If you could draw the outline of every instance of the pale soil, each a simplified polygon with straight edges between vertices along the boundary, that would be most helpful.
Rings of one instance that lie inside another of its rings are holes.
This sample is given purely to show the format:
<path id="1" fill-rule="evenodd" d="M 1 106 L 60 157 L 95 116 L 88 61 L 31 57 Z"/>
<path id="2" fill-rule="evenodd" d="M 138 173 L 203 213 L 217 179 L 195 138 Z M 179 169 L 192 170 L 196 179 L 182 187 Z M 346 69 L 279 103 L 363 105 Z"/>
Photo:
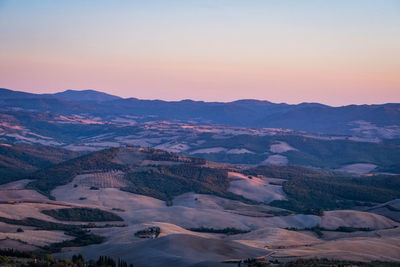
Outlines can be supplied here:
<path id="1" fill-rule="evenodd" d="M 223 152 L 227 151 L 227 149 L 222 147 L 212 147 L 214 148 L 210 148 L 198 149 L 190 152 L 189 154 L 195 154 L 212 153 L 216 153 Z"/>
<path id="2" fill-rule="evenodd" d="M 245 179 L 249 177 L 238 172 L 234 172 L 230 171 L 232 172 L 228 172 L 228 178 L 235 179 Z"/>
<path id="3" fill-rule="evenodd" d="M 120 136 L 115 138 L 115 140 L 117 140 L 120 142 L 128 144 L 131 143 L 138 142 L 140 143 L 141 142 L 152 145 L 159 144 L 164 140 L 164 138 L 156 137 L 152 138 L 148 138 L 144 137 L 146 134 L 146 132 L 141 132 L 143 133 L 138 133 L 138 135 L 134 136 L 135 135 L 125 136 Z M 150 133 L 149 131 L 149 134 L 153 134 L 155 133 Z M 149 147 L 147 146 L 141 146 L 144 147 Z"/>
<path id="4" fill-rule="evenodd" d="M 214 234 L 193 232 L 173 224 L 166 223 L 160 222 L 152 222 L 150 221 L 146 223 L 134 224 L 124 227 L 100 228 L 92 228 L 92 232 L 106 237 L 107 238 L 106 242 L 111 244 L 120 243 L 131 243 L 143 241 L 143 239 L 136 237 L 135 233 L 148 227 L 156 226 L 160 227 L 160 233 L 159 237 L 165 236 L 173 234 L 185 234 L 203 237 L 208 238 L 219 238 Z"/>
<path id="5" fill-rule="evenodd" d="M 13 202 L 32 201 L 36 201 L 38 200 L 43 201 L 47 200 L 47 198 L 36 191 L 32 190 L 24 189 L 0 189 L 0 202 Z"/>
<path id="6" fill-rule="evenodd" d="M 139 266 L 188 266 L 203 262 L 205 266 L 218 266 L 218 262 L 232 258 L 245 258 L 265 255 L 271 250 L 276 252 L 272 255 L 280 259 L 291 257 L 323 257 L 362 260 L 376 259 L 387 260 L 399 258 L 400 252 L 398 241 L 400 237 L 400 228 L 393 228 L 399 224 L 385 217 L 368 212 L 345 210 L 325 212 L 323 216 L 307 215 L 272 216 L 267 212 L 279 209 L 264 205 L 252 205 L 211 195 L 198 194 L 191 192 L 173 198 L 173 206 L 167 207 L 164 201 L 153 198 L 121 191 L 113 186 L 119 186 L 120 172 L 111 172 L 106 174 L 94 174 L 76 178 L 69 184 L 58 187 L 52 191 L 58 202 L 45 201 L 55 204 L 32 203 L 0 204 L 0 217 L 19 219 L 30 217 L 51 221 L 58 221 L 41 213 L 42 209 L 54 209 L 75 206 L 94 207 L 110 211 L 122 217 L 127 227 L 95 228 L 91 230 L 95 233 L 106 237 L 105 243 L 99 245 L 70 249 L 58 256 L 68 256 L 81 252 L 87 257 L 96 258 L 101 255 L 110 255 L 121 258 Z M 237 172 L 230 172 L 229 177 L 234 188 L 243 196 L 268 202 L 272 196 L 285 197 L 280 186 L 269 184 L 283 181 L 280 179 L 257 177 L 250 178 Z M 69 237 L 59 232 L 53 234 L 37 231 L 24 227 L 25 232 L 16 234 L 16 227 L 2 223 L 0 237 L 18 239 L 37 245 L 64 240 Z M 361 228 L 382 229 L 377 231 L 345 233 L 324 231 L 324 237 L 319 239 L 313 231 L 290 231 L 283 228 L 307 229 L 318 225 L 332 230 L 342 226 Z M 188 228 L 204 227 L 218 229 L 229 227 L 252 231 L 248 233 L 229 236 L 221 234 L 190 232 Z M 136 238 L 134 233 L 150 226 L 157 226 L 161 228 L 160 237 L 154 240 Z M 140 152 L 132 150 L 118 155 L 117 160 L 123 162 L 132 161 L 132 155 L 141 156 Z M 9 239 L 0 241 L 0 247 L 7 242 L 22 249 L 29 249 L 30 246 Z M 92 179 L 96 181 L 103 180 L 102 185 L 109 187 L 96 190 L 90 190 Z M 387 203 L 397 208 L 398 201 Z"/>
<path id="7" fill-rule="evenodd" d="M 369 173 L 375 169 L 378 166 L 374 164 L 362 163 L 358 163 L 354 164 L 346 165 L 337 170 L 337 171 L 344 172 L 352 173 L 360 175 Z"/>
<path id="8" fill-rule="evenodd" d="M 0 204 L 0 217 L 4 217 L 12 219 L 16 219 L 21 220 L 25 218 L 30 217 L 48 221 L 58 221 L 53 218 L 42 213 L 39 211 L 46 209 L 51 209 L 64 208 L 69 206 L 64 206 L 48 204 L 40 203 L 16 203 L 14 204 Z"/>
<path id="9" fill-rule="evenodd" d="M 357 127 L 350 129 L 358 135 L 361 134 L 365 136 L 367 136 L 376 137 L 376 136 L 390 139 L 397 138 L 400 136 L 400 126 L 396 125 L 389 126 L 379 127 L 372 123 L 365 121 L 353 121 L 352 124 Z"/>
<path id="10" fill-rule="evenodd" d="M 341 226 L 360 228 L 381 229 L 392 228 L 399 224 L 385 217 L 376 214 L 358 211 L 350 210 L 339 210 L 337 211 L 325 211 L 322 218 L 321 227 L 328 229 L 335 229 Z"/>
<path id="11" fill-rule="evenodd" d="M 270 155 L 267 159 L 260 163 L 262 164 L 259 165 L 286 165 L 288 164 L 288 160 L 286 156 L 278 155 Z"/>
<path id="12" fill-rule="evenodd" d="M 254 247 L 272 249 L 294 247 L 298 246 L 315 244 L 323 242 L 310 233 L 306 233 L 294 231 L 285 230 L 280 228 L 266 227 L 249 233 L 230 236 L 229 239 L 234 240 L 243 244 Z"/>
<path id="13" fill-rule="evenodd" d="M 280 209 L 272 207 L 265 205 L 251 205 L 238 201 L 226 199 L 211 195 L 200 194 L 190 193 L 185 193 L 173 199 L 174 206 L 179 206 L 198 209 L 211 209 L 225 211 L 231 213 L 244 215 L 252 217 L 269 217 L 273 216 L 268 213 L 271 211 L 280 211 Z"/>
<path id="14" fill-rule="evenodd" d="M 293 150 L 297 150 L 285 142 L 281 141 L 277 142 L 279 143 L 273 144 L 271 145 L 269 150 L 273 153 L 282 153 Z"/>
<path id="15" fill-rule="evenodd" d="M 253 154 L 255 153 L 249 150 L 245 149 L 241 148 L 243 149 L 231 149 L 226 152 L 226 153 L 231 154 L 244 154 L 246 153 Z"/>
<path id="16" fill-rule="evenodd" d="M 165 144 L 161 144 L 154 147 L 157 149 L 160 149 L 165 150 L 170 152 L 174 152 L 177 153 L 185 151 L 191 148 L 187 144 L 179 143 L 163 143 Z"/>
<path id="17" fill-rule="evenodd" d="M 225 210 L 223 206 L 207 206 L 207 203 L 202 207 L 191 206 L 183 203 L 182 199 L 170 207 L 166 206 L 164 201 L 158 200 L 153 198 L 121 191 L 115 188 L 100 188 L 100 190 L 91 190 L 87 187 L 79 186 L 68 191 L 55 189 L 51 193 L 58 199 L 56 200 L 82 204 L 97 205 L 111 211 L 113 207 L 125 210 L 124 212 L 113 211 L 125 219 L 130 224 L 145 223 L 151 221 L 156 221 L 170 223 L 186 228 L 199 227 L 209 227 L 218 229 L 228 227 L 233 227 L 241 229 L 253 229 L 267 226 L 290 227 L 296 227 L 301 228 L 312 227 L 320 223 L 320 218 L 312 215 L 301 215 L 277 217 L 249 217 L 234 213 L 236 202 L 229 200 L 225 200 L 226 205 L 231 205 L 231 210 Z M 206 197 L 203 202 L 211 203 Z M 80 200 L 78 199 L 84 196 L 86 199 Z M 244 209 L 242 207 L 239 212 Z"/>
<path id="18" fill-rule="evenodd" d="M 400 230 L 397 226 L 396 228 L 391 228 L 378 230 L 370 231 L 361 231 L 349 232 L 327 231 L 322 231 L 323 235 L 322 239 L 327 241 L 345 238 L 362 237 L 368 237 L 368 238 L 372 237 L 376 238 L 377 237 L 384 237 L 382 238 L 389 237 L 400 236 Z"/>
<path id="19" fill-rule="evenodd" d="M 13 249 L 21 251 L 33 251 L 37 249 L 37 247 L 27 244 L 25 244 L 17 240 L 7 239 L 2 239 L 4 240 L 0 240 L 0 249 Z"/>
<path id="20" fill-rule="evenodd" d="M 57 200 L 72 203 L 81 204 L 85 204 L 101 206 L 111 209 L 114 208 L 124 209 L 131 213 L 132 217 L 134 210 L 160 208 L 165 206 L 165 202 L 157 199 L 141 195 L 133 194 L 122 191 L 116 188 L 101 188 L 98 190 L 91 190 L 86 186 L 79 186 L 74 188 L 72 183 L 59 187 L 52 191 L 52 195 L 55 196 Z M 87 199 L 80 200 L 81 197 L 85 197 Z M 125 212 L 121 212 L 120 215 L 126 214 Z"/>
<path id="21" fill-rule="evenodd" d="M 144 147 L 152 147 L 156 144 L 158 144 L 164 139 L 158 138 L 143 138 L 139 137 L 138 139 L 131 139 L 123 137 L 116 138 L 120 144 L 130 145 Z"/>
<path id="22" fill-rule="evenodd" d="M 154 239 L 150 239 L 137 243 L 122 243 L 111 246 L 108 244 L 103 244 L 91 246 L 81 249 L 81 252 L 85 258 L 97 258 L 98 255 L 114 255 L 134 264 L 134 266 L 179 266 L 202 266 L 230 266 L 219 262 L 233 258 L 242 258 L 263 256 L 270 251 L 250 247 L 233 241 L 210 238 L 206 238 L 187 234 L 173 234 Z M 74 252 L 67 252 L 56 255 L 62 257 L 71 256 Z"/>
<path id="23" fill-rule="evenodd" d="M 363 142 L 378 143 L 382 141 L 379 138 L 375 137 L 368 137 L 348 136 L 325 136 L 306 134 L 301 135 L 304 137 L 322 140 L 349 140 L 359 142 Z"/>
<path id="24" fill-rule="evenodd" d="M 112 122 L 114 122 L 119 124 L 128 125 L 132 125 L 130 126 L 136 125 L 137 122 L 135 120 L 121 117 L 117 117 L 113 119 L 112 118 Z"/>
<path id="25" fill-rule="evenodd" d="M 0 190 L 3 189 L 24 189 L 27 184 L 33 180 L 27 179 L 23 179 L 21 180 L 20 180 L 4 184 L 0 185 Z"/>
<path id="26" fill-rule="evenodd" d="M 28 133 L 21 133 L 25 135 L 22 135 L 17 133 L 1 134 L 0 135 L 3 135 L 8 137 L 12 137 L 16 139 L 25 143 L 32 143 L 50 146 L 58 146 L 63 144 L 59 142 L 47 140 L 53 138 L 45 137 L 45 139 L 41 139 L 30 137 L 28 137 L 29 135 L 36 136 L 35 134 L 27 132 Z"/>
<path id="27" fill-rule="evenodd" d="M 87 174 L 77 175 L 73 180 L 71 184 L 66 184 L 68 185 L 58 187 L 57 190 L 70 190 L 72 184 L 73 188 L 75 185 L 82 186 L 94 187 L 103 188 L 117 188 L 126 187 L 130 185 L 124 178 L 124 172 L 120 171 L 110 171 L 108 172 L 99 172 Z"/>
<path id="28" fill-rule="evenodd" d="M 24 226 L 15 225 L 9 224 L 2 222 L 0 222 L 0 233 L 3 233 L 16 232 L 18 228 L 20 228 L 24 230 L 27 229 L 34 229 L 34 227 Z"/>
<path id="29" fill-rule="evenodd" d="M 0 240 L 8 239 L 19 240 L 30 245 L 37 246 L 44 246 L 53 243 L 61 242 L 61 241 L 73 239 L 75 237 L 65 235 L 62 231 L 56 231 L 36 230 L 24 230 L 24 232 L 16 233 L 18 232 L 12 233 L 3 233 L 5 232 L 0 233 Z"/>
<path id="30" fill-rule="evenodd" d="M 386 261 L 400 261 L 400 249 L 399 236 L 394 236 L 392 237 L 364 237 L 334 240 L 320 243 L 315 245 L 277 250 L 272 256 L 276 258 L 288 258 L 292 259 L 297 257 L 320 258 L 327 258 L 347 260 L 358 261 L 371 261 L 375 260 Z"/>
<path id="31" fill-rule="evenodd" d="M 228 190 L 233 193 L 240 195 L 248 199 L 254 200 L 258 202 L 262 202 L 267 203 L 271 202 L 275 200 L 282 200 L 286 199 L 285 193 L 283 191 L 282 186 L 278 185 L 272 185 L 265 179 L 260 178 L 256 177 L 252 177 L 251 179 L 246 176 L 241 176 L 237 174 L 229 173 L 230 177 L 234 177 L 237 179 L 230 182 L 230 186 Z"/>

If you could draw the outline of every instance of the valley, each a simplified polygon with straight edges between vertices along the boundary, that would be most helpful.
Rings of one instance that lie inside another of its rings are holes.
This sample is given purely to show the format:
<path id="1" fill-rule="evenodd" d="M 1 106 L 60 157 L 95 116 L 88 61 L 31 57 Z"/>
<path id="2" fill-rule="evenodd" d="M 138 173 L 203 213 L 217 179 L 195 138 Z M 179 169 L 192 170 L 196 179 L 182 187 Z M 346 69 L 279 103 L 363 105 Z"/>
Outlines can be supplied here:
<path id="1" fill-rule="evenodd" d="M 256 168 L 232 165 L 222 165 L 165 151 L 147 148 L 125 147 L 99 151 L 67 161 L 26 175 L 26 179 L 2 185 L 0 193 L 1 248 L 12 248 L 25 251 L 50 250 L 56 257 L 69 258 L 74 254 L 82 253 L 86 259 L 97 259 L 101 254 L 123 259 L 137 266 L 162 266 L 174 264 L 174 266 L 230 266 L 222 261 L 237 258 L 255 258 L 269 254 L 267 261 L 279 261 L 284 262 L 298 258 L 324 258 L 357 261 L 399 261 L 400 211 L 396 202 L 386 202 L 385 198 L 366 197 L 363 205 L 356 196 L 333 192 L 331 197 L 338 197 L 347 204 L 345 209 L 327 206 L 313 193 L 313 209 L 297 210 L 298 203 L 307 204 L 309 200 L 290 191 L 292 181 L 299 179 L 322 179 L 326 176 L 332 185 L 344 178 L 333 174 L 302 167 L 264 166 Z M 158 227 L 161 233 L 155 239 L 138 237 L 134 234 L 149 227 Z M 375 196 L 374 190 L 384 190 L 385 186 L 369 185 L 371 196 Z M 391 175 L 391 180 L 400 184 L 400 176 Z M 284 205 L 276 205 L 276 201 L 288 203 Z M 140 179 L 132 179 L 132 175 L 139 175 Z M 399 196 L 400 192 L 394 191 L 393 197 Z M 362 181 L 368 178 L 354 178 Z M 377 175 L 376 179 L 386 179 Z M 75 231 L 83 231 L 79 236 Z M 46 195 L 38 194 L 36 190 Z"/>
<path id="2" fill-rule="evenodd" d="M 400 267 L 400 0 L 317 1 L 313 0 L 190 0 L 102 1 L 0 0 L 0 267 Z"/>
<path id="3" fill-rule="evenodd" d="M 387 266 L 400 260 L 400 148 L 397 113 L 389 123 L 361 122 L 361 118 L 354 118 L 338 131 L 330 131 L 319 124 L 312 129 L 291 128 L 286 124 L 239 125 L 233 121 L 209 121 L 195 116 L 196 105 L 240 108 L 250 105 L 273 106 L 274 112 L 283 107 L 276 104 L 247 101 L 236 103 L 158 102 L 121 99 L 95 92 L 87 92 L 79 97 L 72 97 L 76 92 L 54 95 L 34 95 L 3 90 L 0 99 L 3 104 L 0 115 L 0 253 L 15 255 L 7 249 L 38 255 L 52 254 L 56 259 L 69 259 L 81 253 L 86 260 L 96 260 L 103 256 L 120 259 L 137 266 L 237 266 L 238 261 L 250 259 L 266 265 L 284 266 L 297 260 L 320 261 L 346 261 L 360 264 L 380 261 Z M 184 118 L 178 115 L 182 107 L 189 105 L 193 113 Z M 115 107 L 115 112 L 101 113 L 96 106 Z M 155 114 L 143 112 L 150 103 L 158 110 Z M 139 107 L 123 107 L 119 106 L 133 100 Z M 174 112 L 159 115 L 172 106 Z M 293 105 L 288 110 L 301 108 Z M 16 93 L 21 101 L 16 101 Z"/>

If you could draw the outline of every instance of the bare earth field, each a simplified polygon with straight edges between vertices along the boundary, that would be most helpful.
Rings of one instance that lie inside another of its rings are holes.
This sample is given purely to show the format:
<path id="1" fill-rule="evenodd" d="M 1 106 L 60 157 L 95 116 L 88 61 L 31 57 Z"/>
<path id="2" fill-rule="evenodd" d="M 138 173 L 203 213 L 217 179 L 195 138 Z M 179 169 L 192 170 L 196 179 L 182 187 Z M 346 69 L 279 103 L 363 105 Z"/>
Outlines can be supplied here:
<path id="1" fill-rule="evenodd" d="M 270 151 L 273 153 L 281 153 L 293 150 L 297 150 L 285 142 L 281 141 L 275 144 L 272 144 L 270 147 Z"/>
<path id="2" fill-rule="evenodd" d="M 262 162 L 261 165 L 286 165 L 288 164 L 288 160 L 286 156 L 280 155 L 270 155 L 267 159 Z"/>
<path id="3" fill-rule="evenodd" d="M 377 166 L 375 164 L 361 163 L 355 163 L 357 164 L 352 164 L 344 166 L 337 170 L 338 171 L 352 173 L 362 175 L 360 174 L 365 174 L 369 173 L 374 170 Z"/>
<path id="4" fill-rule="evenodd" d="M 229 173 L 231 179 L 229 191 L 247 198 L 253 200 L 260 202 L 268 203 L 274 200 L 282 200 L 286 199 L 285 194 L 283 191 L 282 186 L 276 185 L 271 185 L 267 179 L 263 179 L 256 177 L 249 177 L 235 173 Z"/>
<path id="5" fill-rule="evenodd" d="M 365 261 L 375 260 L 400 261 L 400 224 L 394 220 L 399 212 L 394 211 L 400 206 L 398 201 L 382 204 L 364 211 L 346 210 L 326 211 L 322 216 L 299 214 L 280 216 L 276 214 L 282 210 L 267 205 L 274 200 L 282 200 L 287 198 L 281 187 L 282 179 L 248 176 L 235 172 L 229 172 L 230 185 L 229 191 L 255 201 L 260 204 L 249 204 L 216 196 L 191 192 L 174 197 L 171 205 L 167 206 L 165 201 L 119 190 L 127 184 L 120 171 L 101 172 L 95 172 L 76 176 L 70 183 L 55 188 L 51 193 L 57 200 L 50 200 L 35 191 L 23 189 L 27 182 L 23 181 L 3 185 L 0 191 L 0 217 L 21 220 L 29 217 L 47 221 L 71 224 L 76 222 L 58 220 L 42 213 L 41 210 L 77 207 L 97 208 L 114 213 L 123 218 L 124 227 L 90 228 L 92 233 L 105 237 L 105 241 L 100 244 L 81 247 L 64 248 L 56 257 L 69 257 L 73 254 L 81 253 L 88 259 L 95 259 L 101 255 L 111 255 L 116 258 L 120 257 L 136 266 L 231 266 L 220 262 L 230 259 L 258 257 L 271 253 L 268 259 L 277 259 L 283 261 L 299 258 L 327 257 L 328 258 Z M 16 248 L 29 251 L 49 244 L 73 239 L 62 231 L 54 230 L 42 230 L 29 226 L 20 227 L 0 221 L 0 247 Z M 160 227 L 161 234 L 153 240 L 135 236 L 136 232 L 152 226 Z M 230 227 L 248 232 L 231 235 L 221 233 L 199 232 L 193 230 L 201 227 L 219 229 Z M 341 227 L 364 228 L 369 230 L 349 232 L 337 231 Z M 129 154 L 118 154 L 117 158 L 119 162 L 132 162 Z M 311 228 L 321 226 L 323 236 L 319 236 Z M 389 204 L 392 214 L 386 217 L 383 211 Z M 105 222 L 93 222 L 99 225 Z M 18 232 L 17 227 L 24 230 Z"/>

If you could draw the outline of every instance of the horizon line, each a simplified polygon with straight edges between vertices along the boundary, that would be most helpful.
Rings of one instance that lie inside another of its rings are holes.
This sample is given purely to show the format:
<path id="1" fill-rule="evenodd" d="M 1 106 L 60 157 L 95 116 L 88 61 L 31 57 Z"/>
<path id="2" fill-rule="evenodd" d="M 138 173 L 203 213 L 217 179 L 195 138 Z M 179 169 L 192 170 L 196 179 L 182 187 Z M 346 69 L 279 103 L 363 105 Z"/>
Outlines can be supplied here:
<path id="1" fill-rule="evenodd" d="M 355 104 L 356 103 L 338 105 L 334 105 L 323 103 L 324 102 L 306 101 L 293 103 L 283 102 L 273 102 L 269 100 L 264 99 L 250 98 L 241 98 L 228 101 L 220 101 L 216 100 L 210 101 L 199 99 L 186 98 L 171 100 L 155 98 L 139 98 L 132 96 L 127 97 L 116 94 L 103 91 L 98 91 L 100 90 L 91 88 L 89 89 L 73 89 L 69 88 L 65 89 L 59 89 L 62 91 L 46 92 L 34 92 L 24 91 L 20 89 L 15 90 L 10 88 L 0 87 L 0 89 L 3 89 L 11 91 L 39 95 L 52 95 L 69 91 L 80 92 L 89 91 L 106 94 L 110 96 L 117 97 L 121 99 L 134 99 L 146 101 L 153 101 L 176 102 L 180 102 L 187 101 L 209 103 L 232 103 L 242 101 L 252 101 L 267 102 L 272 104 L 289 105 L 314 104 L 322 105 L 324 106 L 337 108 L 341 107 L 352 106 L 362 106 L 366 105 L 368 106 L 381 105 L 396 104 L 400 104 L 400 102 L 369 103 Z"/>

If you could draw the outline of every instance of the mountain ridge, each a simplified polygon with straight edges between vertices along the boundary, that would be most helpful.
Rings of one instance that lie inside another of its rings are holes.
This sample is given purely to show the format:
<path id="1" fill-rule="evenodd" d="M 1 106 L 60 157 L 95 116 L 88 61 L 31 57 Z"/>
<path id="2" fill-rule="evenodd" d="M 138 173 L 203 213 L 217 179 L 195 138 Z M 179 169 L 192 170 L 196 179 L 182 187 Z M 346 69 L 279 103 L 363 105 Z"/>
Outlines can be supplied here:
<path id="1" fill-rule="evenodd" d="M 78 96 L 91 95 L 95 97 L 98 96 L 107 96 L 110 98 L 107 100 L 101 100 L 101 102 L 107 101 L 120 100 L 127 100 L 148 101 L 174 103 L 186 102 L 187 103 L 199 103 L 222 104 L 243 104 L 241 103 L 252 104 L 259 103 L 276 105 L 299 106 L 324 106 L 334 108 L 348 107 L 355 106 L 375 106 L 396 105 L 400 105 L 400 103 L 394 102 L 388 102 L 380 104 L 350 104 L 346 105 L 334 106 L 317 102 L 302 102 L 295 104 L 291 104 L 284 102 L 276 103 L 268 100 L 251 98 L 246 98 L 229 101 L 209 101 L 188 99 L 174 100 L 152 99 L 144 99 L 133 97 L 122 97 L 104 92 L 92 89 L 85 89 L 79 90 L 71 89 L 67 89 L 63 91 L 52 93 L 31 93 L 23 91 L 14 90 L 6 88 L 0 88 L 0 99 L 4 99 L 4 96 L 8 94 L 14 94 L 19 97 L 23 95 L 27 97 L 53 97 L 57 98 L 74 100 L 79 101 L 88 101 L 84 98 L 82 99 L 70 97 L 73 95 Z"/>
<path id="2" fill-rule="evenodd" d="M 134 98 L 123 98 L 92 90 L 75 91 L 69 90 L 54 94 L 34 94 L 4 89 L 0 89 L 0 104 L 2 110 L 23 110 L 43 112 L 49 112 L 62 115 L 75 115 L 88 114 L 94 117 L 106 118 L 112 116 L 141 116 L 150 121 L 163 120 L 194 121 L 200 123 L 218 124 L 232 126 L 259 128 L 279 128 L 326 134 L 344 134 L 349 135 L 353 134 L 354 125 L 359 124 L 359 132 L 375 127 L 400 127 L 400 103 L 394 103 L 367 105 L 351 105 L 335 107 L 317 103 L 304 103 L 298 104 L 274 103 L 263 100 L 246 99 L 229 102 L 209 102 L 189 100 L 174 101 L 154 100 L 145 100 Z"/>

